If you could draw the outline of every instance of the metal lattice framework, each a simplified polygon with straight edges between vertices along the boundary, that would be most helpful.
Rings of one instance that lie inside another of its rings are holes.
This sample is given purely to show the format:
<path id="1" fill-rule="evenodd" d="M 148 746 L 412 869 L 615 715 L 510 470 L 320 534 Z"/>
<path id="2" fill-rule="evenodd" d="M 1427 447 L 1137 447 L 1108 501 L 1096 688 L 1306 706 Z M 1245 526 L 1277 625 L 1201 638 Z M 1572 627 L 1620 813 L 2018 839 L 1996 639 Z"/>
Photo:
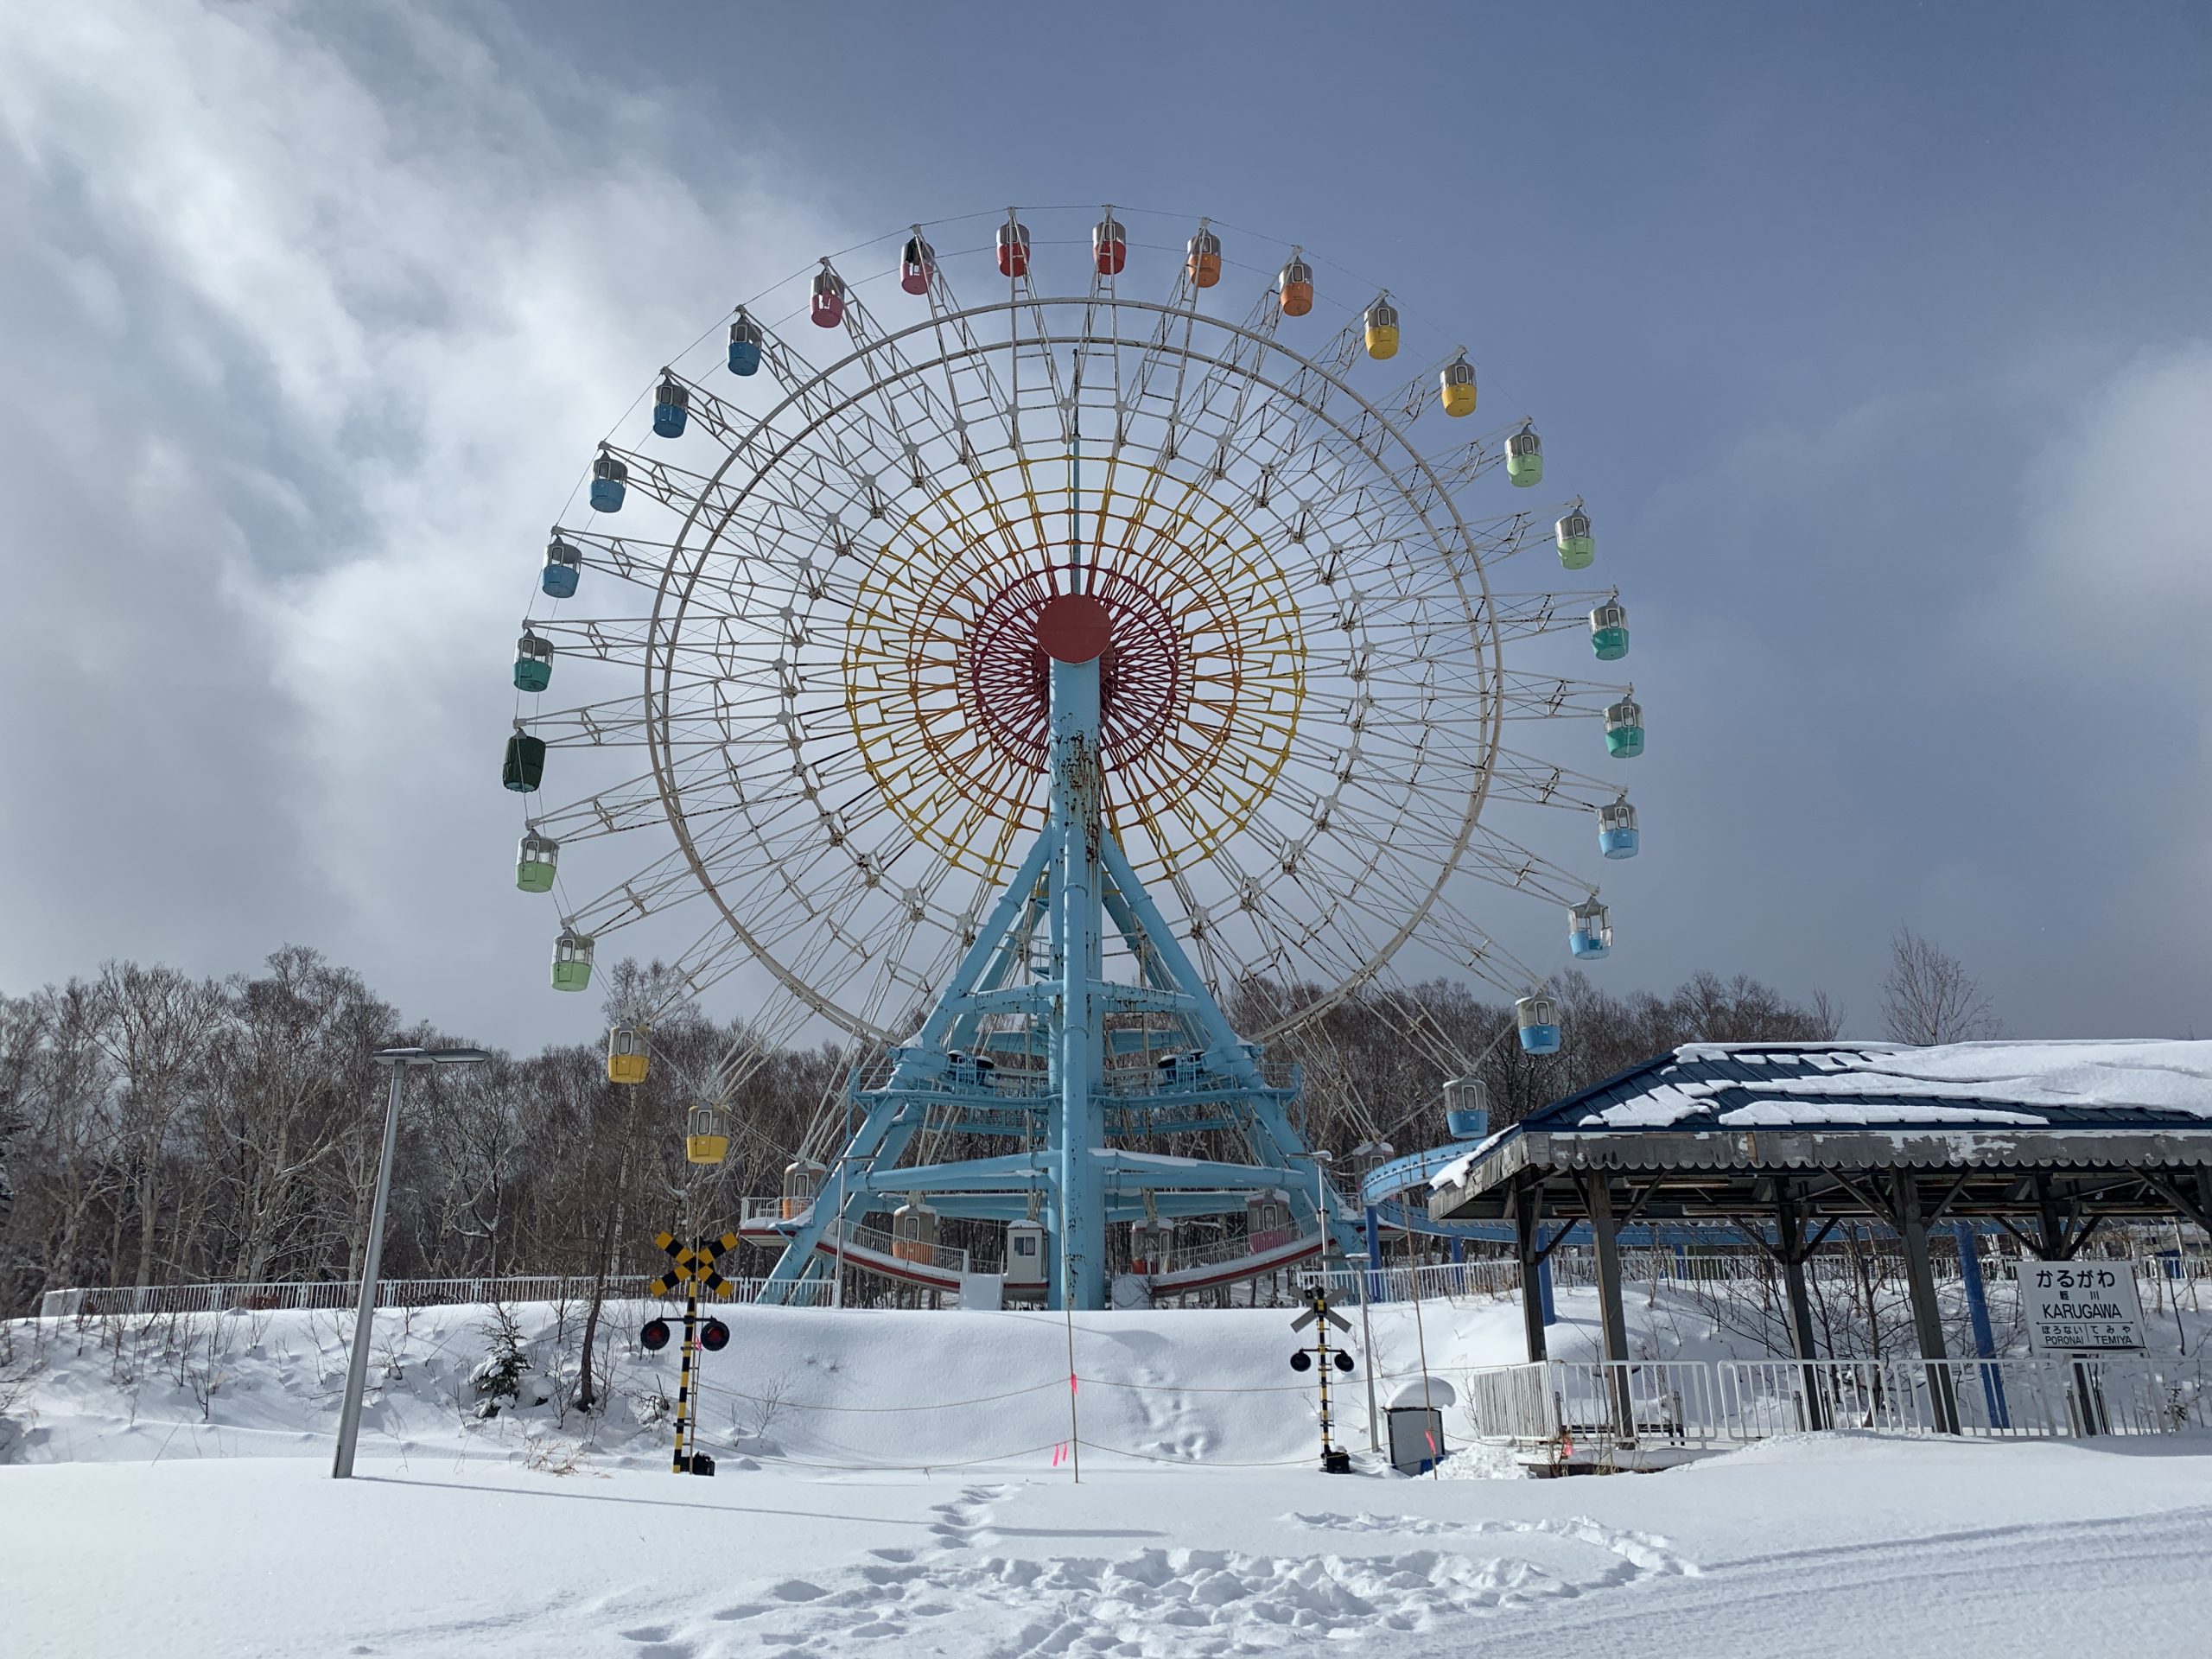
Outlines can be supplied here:
<path id="1" fill-rule="evenodd" d="M 683 434 L 602 446 L 627 472 L 623 506 L 556 529 L 584 557 L 584 592 L 526 622 L 556 653 L 561 692 L 584 689 L 589 661 L 623 670 L 589 700 L 525 699 L 517 725 L 551 750 L 530 827 L 562 844 L 563 922 L 598 939 L 666 912 L 698 916 L 667 988 L 691 997 L 744 967 L 772 986 L 721 1082 L 734 1084 L 764 1046 L 820 1018 L 866 1044 L 898 1042 L 960 957 L 1048 812 L 1046 672 L 1026 621 L 1065 568 L 1084 567 L 1116 618 L 1102 676 L 1103 817 L 1216 995 L 1248 978 L 1318 987 L 1252 1039 L 1276 1039 L 1356 988 L 1389 983 L 1390 961 L 1408 942 L 1516 994 L 1544 979 L 1489 937 L 1472 896 L 1483 882 L 1571 906 L 1595 889 L 1496 827 L 1501 804 L 1597 810 L 1620 787 L 1538 755 L 1535 722 L 1600 716 L 1624 689 L 1508 665 L 1509 650 L 1538 634 L 1575 630 L 1605 593 L 1516 590 L 1505 573 L 1548 553 L 1559 505 L 1517 512 L 1494 471 L 1521 422 L 1470 438 L 1436 410 L 1440 358 L 1412 366 L 1367 360 L 1358 312 L 1332 335 L 1320 318 L 1286 319 L 1272 287 L 1235 317 L 1187 270 L 1139 292 L 1135 274 L 1181 260 L 1133 246 L 1128 276 L 1107 275 L 1047 232 L 1034 242 L 1039 276 L 984 275 L 976 298 L 957 296 L 950 266 L 990 268 L 987 247 L 932 257 L 925 294 L 868 302 L 825 260 L 842 317 L 835 328 L 763 327 L 758 375 L 672 369 L 685 410 Z"/>

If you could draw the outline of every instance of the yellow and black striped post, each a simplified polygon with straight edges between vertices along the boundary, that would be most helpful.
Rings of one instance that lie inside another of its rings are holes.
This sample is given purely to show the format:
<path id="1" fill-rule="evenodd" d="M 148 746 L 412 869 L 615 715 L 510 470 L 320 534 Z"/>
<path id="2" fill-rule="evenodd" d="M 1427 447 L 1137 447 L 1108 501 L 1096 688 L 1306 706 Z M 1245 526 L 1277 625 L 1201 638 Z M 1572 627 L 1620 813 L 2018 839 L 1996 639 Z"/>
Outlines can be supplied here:
<path id="1" fill-rule="evenodd" d="M 683 1259 L 678 1257 L 679 1270 L 684 1270 L 685 1300 L 683 1333 L 681 1351 L 678 1400 L 677 1403 L 672 1472 L 689 1473 L 691 1465 L 687 1452 L 687 1433 L 692 1427 L 692 1381 L 698 1322 L 697 1279 Z"/>
<path id="2" fill-rule="evenodd" d="M 699 1293 L 702 1283 L 715 1298 L 728 1297 L 732 1288 L 717 1269 L 720 1257 L 737 1249 L 738 1235 L 728 1232 L 712 1241 L 697 1239 L 690 1247 L 680 1245 L 671 1232 L 657 1234 L 656 1243 L 669 1256 L 671 1264 L 649 1287 L 654 1296 L 669 1296 L 679 1282 L 684 1287 L 685 1303 L 672 1468 L 674 1473 L 714 1474 L 714 1459 L 689 1448 L 697 1440 L 693 1371 L 699 1362 Z"/>
<path id="3" fill-rule="evenodd" d="M 1319 1423 L 1322 1458 L 1325 1467 L 1332 1460 L 1333 1450 L 1331 1438 L 1332 1422 L 1330 1389 L 1331 1357 L 1328 1342 L 1329 1320 L 1325 1291 L 1317 1291 L 1312 1306 L 1321 1316 L 1315 1322 L 1317 1332 L 1316 1348 L 1319 1398 Z"/>
<path id="4" fill-rule="evenodd" d="M 1317 1287 L 1311 1295 L 1307 1312 L 1292 1321 L 1293 1331 L 1301 1331 L 1310 1325 L 1315 1327 L 1313 1346 L 1293 1352 L 1292 1366 L 1298 1370 L 1318 1367 L 1322 1471 L 1330 1473 L 1351 1473 L 1350 1453 L 1334 1447 L 1332 1438 L 1332 1419 L 1330 1389 L 1332 1364 L 1341 1357 L 1344 1370 L 1354 1369 L 1349 1355 L 1333 1355 L 1329 1344 L 1329 1327 L 1332 1323 L 1349 1332 L 1349 1325 L 1328 1307 L 1325 1289 Z"/>

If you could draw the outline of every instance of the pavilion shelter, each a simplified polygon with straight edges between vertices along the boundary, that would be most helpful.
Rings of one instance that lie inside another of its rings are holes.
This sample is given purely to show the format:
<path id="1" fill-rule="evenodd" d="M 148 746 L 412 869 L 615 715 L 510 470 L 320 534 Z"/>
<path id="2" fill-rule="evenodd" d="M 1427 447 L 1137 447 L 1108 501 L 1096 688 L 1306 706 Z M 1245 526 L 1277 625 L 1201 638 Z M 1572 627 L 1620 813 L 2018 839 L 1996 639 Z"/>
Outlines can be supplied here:
<path id="1" fill-rule="evenodd" d="M 1605 1357 L 1628 1360 L 1618 1232 L 1631 1222 L 1729 1224 L 1774 1255 L 1783 1272 L 1796 1358 L 1816 1359 L 1804 1262 L 1839 1223 L 1858 1218 L 1893 1230 L 1903 1249 L 1915 1332 L 1933 1381 L 1945 1352 L 1928 1241 L 1930 1225 L 1953 1220 L 2002 1229 L 2042 1260 L 2072 1258 L 2100 1227 L 2116 1221 L 2183 1220 L 2212 1233 L 2212 1041 L 1981 1042 L 1920 1047 L 1887 1043 L 1697 1044 L 1683 1046 L 1538 1110 L 1439 1170 L 1431 1183 L 1430 1214 L 1436 1221 L 1504 1220 L 1513 1224 L 1524 1286 L 1576 1222 L 1588 1224 L 1597 1260 Z M 1529 1357 L 1545 1357 L 1544 1330 L 1536 1297 L 1523 1294 Z"/>

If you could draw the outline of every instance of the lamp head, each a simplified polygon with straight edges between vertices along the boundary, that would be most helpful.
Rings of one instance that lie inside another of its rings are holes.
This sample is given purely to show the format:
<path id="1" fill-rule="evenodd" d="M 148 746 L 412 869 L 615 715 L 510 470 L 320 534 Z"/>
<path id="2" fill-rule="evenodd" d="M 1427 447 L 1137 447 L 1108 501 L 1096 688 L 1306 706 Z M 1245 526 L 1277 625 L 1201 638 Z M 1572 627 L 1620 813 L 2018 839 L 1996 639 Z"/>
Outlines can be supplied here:
<path id="1" fill-rule="evenodd" d="M 378 1051 L 372 1057 L 378 1064 L 388 1065 L 462 1065 L 488 1062 L 493 1056 L 480 1049 L 464 1047 L 425 1048 L 418 1046 L 400 1046 Z"/>

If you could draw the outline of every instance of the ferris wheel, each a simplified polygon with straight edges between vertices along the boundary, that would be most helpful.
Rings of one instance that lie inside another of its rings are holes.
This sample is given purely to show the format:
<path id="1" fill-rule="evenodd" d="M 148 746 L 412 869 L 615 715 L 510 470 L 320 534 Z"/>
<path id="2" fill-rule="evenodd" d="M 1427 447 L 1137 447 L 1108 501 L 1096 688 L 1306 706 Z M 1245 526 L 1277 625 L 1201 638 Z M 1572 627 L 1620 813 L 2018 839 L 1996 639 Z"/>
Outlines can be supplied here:
<path id="1" fill-rule="evenodd" d="M 1546 967 L 1516 959 L 1484 924 L 1500 891 L 1559 906 L 1573 959 L 1607 954 L 1611 920 L 1594 884 L 1553 859 L 1634 855 L 1637 814 L 1611 764 L 1642 753 L 1643 715 L 1630 687 L 1581 678 L 1541 636 L 1586 632 L 1594 663 L 1622 658 L 1630 634 L 1617 590 L 1586 584 L 1596 543 L 1581 499 L 1545 500 L 1542 442 L 1529 416 L 1480 425 L 1474 361 L 1457 345 L 1422 350 L 1386 292 L 1319 283 L 1304 252 L 1109 207 L 917 225 L 752 300 L 659 376 L 645 411 L 599 446 L 584 499 L 553 529 L 513 666 L 518 701 L 504 781 L 524 798 L 518 886 L 557 895 L 553 985 L 577 991 L 622 929 L 681 925 L 663 995 L 693 999 L 741 969 L 765 995 L 721 1083 L 815 1020 L 863 1045 L 899 1045 L 965 956 L 1054 808 L 1050 672 L 1039 619 L 1065 595 L 1058 626 L 1097 631 L 1097 815 L 1216 998 L 1257 985 L 1287 988 L 1252 1043 L 1274 1042 L 1355 992 L 1388 987 L 1409 947 L 1516 996 L 1522 1046 L 1541 1054 L 1560 1041 Z"/>

